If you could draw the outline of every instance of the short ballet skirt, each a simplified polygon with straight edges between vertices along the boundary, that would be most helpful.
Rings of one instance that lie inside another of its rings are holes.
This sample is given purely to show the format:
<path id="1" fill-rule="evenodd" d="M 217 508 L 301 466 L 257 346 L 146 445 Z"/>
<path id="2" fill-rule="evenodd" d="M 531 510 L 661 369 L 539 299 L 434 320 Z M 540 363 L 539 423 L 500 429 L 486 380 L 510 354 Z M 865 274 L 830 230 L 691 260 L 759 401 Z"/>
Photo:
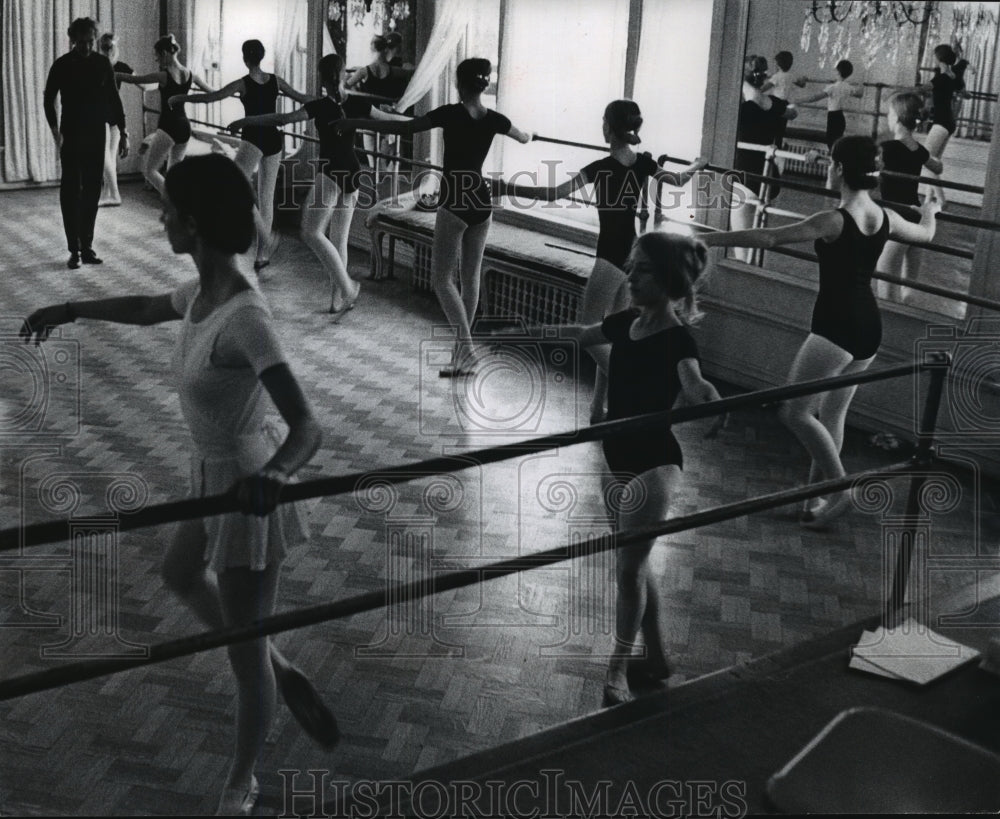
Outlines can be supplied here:
<path id="1" fill-rule="evenodd" d="M 289 549 L 306 541 L 309 535 L 298 503 L 280 504 L 269 516 L 259 517 L 238 512 L 209 516 L 203 519 L 206 536 L 204 559 L 209 568 L 218 573 L 230 568 L 247 567 L 258 572 L 283 560 Z M 233 458 L 205 457 L 197 453 L 191 460 L 191 497 L 202 497 L 226 493 L 239 478 L 260 471 L 281 443 L 277 428 L 266 423 L 258 435 L 241 437 Z"/>

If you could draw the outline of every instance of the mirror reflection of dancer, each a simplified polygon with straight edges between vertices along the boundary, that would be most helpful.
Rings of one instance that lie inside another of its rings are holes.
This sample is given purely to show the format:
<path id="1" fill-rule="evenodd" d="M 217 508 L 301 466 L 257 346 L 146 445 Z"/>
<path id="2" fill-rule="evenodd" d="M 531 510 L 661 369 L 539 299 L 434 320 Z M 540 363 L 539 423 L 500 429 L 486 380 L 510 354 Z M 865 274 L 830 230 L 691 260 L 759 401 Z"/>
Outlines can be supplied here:
<path id="1" fill-rule="evenodd" d="M 462 61 L 457 67 L 456 82 L 461 102 L 442 106 L 412 120 L 386 123 L 351 119 L 339 124 L 341 130 L 365 128 L 392 134 L 412 134 L 440 126 L 444 132 L 444 167 L 441 193 L 442 201 L 437 213 L 432 251 L 432 284 L 446 318 L 458 334 L 451 363 L 439 372 L 440 377 L 460 377 L 475 374 L 476 354 L 470 329 L 479 303 L 481 265 L 492 215 L 492 186 L 482 177 L 482 167 L 495 135 L 506 135 L 524 144 L 530 141 L 531 135 L 513 126 L 508 118 L 484 106 L 480 97 L 489 85 L 492 66 L 488 59 L 474 58 Z M 458 262 L 461 292 L 456 284 L 453 273 Z"/>
<path id="2" fill-rule="evenodd" d="M 349 90 L 384 98 L 375 102 L 376 107 L 381 103 L 394 104 L 401 96 L 413 71 L 403 70 L 400 55 L 403 43 L 402 36 L 397 32 L 390 32 L 384 35 L 378 35 L 373 38 L 371 45 L 375 58 L 371 63 L 355 71 L 345 82 L 345 87 Z M 379 146 L 376 142 L 376 134 L 364 133 L 362 137 L 365 150 L 370 152 L 378 150 L 382 153 L 393 154 L 396 146 L 396 136 L 384 135 Z M 396 164 L 384 158 L 371 157 L 371 163 L 373 167 L 380 164 L 388 170 Z M 367 157 L 361 161 L 368 161 Z"/>
<path id="3" fill-rule="evenodd" d="M 238 255 L 248 250 L 254 237 L 253 194 L 245 175 L 228 158 L 211 154 L 181 161 L 166 174 L 162 220 L 174 253 L 192 255 L 199 276 L 174 292 L 156 296 L 129 296 L 53 305 L 31 313 L 20 330 L 25 339 L 44 340 L 53 327 L 82 318 L 142 326 L 183 320 L 174 365 L 178 378 L 181 408 L 196 444 L 191 473 L 195 497 L 233 491 L 243 511 L 180 522 L 163 563 L 165 584 L 211 629 L 247 625 L 274 612 L 281 564 L 288 548 L 305 538 L 303 524 L 293 504 L 277 505 L 283 485 L 314 455 L 321 441 L 321 430 L 280 348 L 265 301 L 241 274 Z M 238 689 L 235 748 L 218 811 L 225 816 L 250 812 L 259 791 L 253 770 L 275 716 L 277 684 L 294 715 L 313 738 L 330 748 L 339 737 L 336 721 L 307 678 L 280 653 L 268 637 L 227 646 Z M 266 421 L 267 394 L 289 427 L 283 443 Z"/>
<path id="4" fill-rule="evenodd" d="M 115 120 L 114 113 L 110 111 L 106 128 L 106 142 L 103 180 L 100 199 L 98 203 L 99 207 L 122 205 L 118 184 L 117 163 L 121 132 Z M 113 33 L 109 32 L 102 35 L 98 42 L 98 51 L 109 59 L 115 73 L 132 74 L 133 70 L 129 65 L 118 60 L 117 42 Z M 121 82 L 116 79 L 116 87 L 120 92 Z"/>
<path id="5" fill-rule="evenodd" d="M 600 227 L 597 243 L 597 257 L 582 298 L 577 323 L 588 325 L 601 321 L 607 314 L 623 310 L 629 303 L 624 267 L 636 236 L 635 222 L 638 204 L 650 178 L 677 187 L 685 186 L 695 173 L 707 165 L 707 161 L 700 157 L 681 172 L 661 170 L 649 153 L 636 154 L 632 147 L 641 141 L 638 135 L 643 120 L 639 106 L 633 100 L 616 100 L 606 106 L 602 123 L 605 142 L 609 143 L 610 155 L 587 165 L 566 182 L 556 187 L 506 185 L 504 192 L 515 196 L 550 201 L 567 197 L 588 183 L 594 185 L 594 203 L 598 210 Z M 610 345 L 598 345 L 587 348 L 598 367 L 590 414 L 592 424 L 604 420 L 607 397 L 607 374 Z"/>
<path id="6" fill-rule="evenodd" d="M 663 232 L 646 232 L 636 239 L 625 266 L 632 308 L 615 313 L 594 324 L 553 327 L 561 334 L 585 348 L 610 344 L 608 420 L 615 420 L 671 409 L 681 393 L 690 404 L 718 400 L 718 391 L 701 373 L 697 347 L 687 326 L 697 318 L 696 281 L 706 266 L 706 247 L 691 237 Z M 614 706 L 633 699 L 629 683 L 645 687 L 668 678 L 666 609 L 661 580 L 655 576 L 650 561 L 655 538 L 616 550 L 616 629 L 614 651 L 607 670 L 603 706 Z M 668 425 L 604 439 L 603 450 L 611 476 L 624 483 L 617 502 L 609 504 L 618 531 L 648 527 L 666 520 L 679 483 L 683 464 L 682 449 Z M 640 631 L 645 649 L 645 658 L 631 655 Z M 707 435 L 714 436 L 725 423 L 725 416 L 717 417 Z"/>
<path id="7" fill-rule="evenodd" d="M 188 142 L 191 136 L 191 126 L 183 107 L 173 108 L 168 104 L 169 97 L 187 94 L 193 84 L 206 92 L 214 91 L 188 68 L 181 64 L 178 58 L 180 47 L 172 33 L 159 38 L 154 45 L 154 53 L 161 70 L 141 75 L 118 73 L 115 77 L 122 82 L 138 85 L 158 83 L 160 95 L 160 112 L 156 131 L 153 136 L 146 158 L 144 173 L 145 178 L 162 197 L 164 192 L 164 178 L 159 169 L 167 159 L 168 168 L 184 158 Z"/>
<path id="8" fill-rule="evenodd" d="M 344 133 L 339 130 L 348 112 L 369 113 L 375 117 L 396 118 L 372 108 L 370 104 L 356 97 L 343 97 L 344 61 L 339 55 L 331 54 L 321 58 L 318 64 L 319 84 L 327 91 L 324 97 L 306 102 L 303 107 L 294 112 L 264 114 L 242 118 L 231 123 L 228 129 L 236 131 L 248 128 L 278 126 L 313 119 L 320 138 L 319 157 L 323 165 L 314 178 L 313 188 L 303 203 L 301 237 L 319 259 L 330 280 L 331 296 L 329 313 L 338 319 L 354 307 L 362 286 L 350 277 L 348 270 L 348 236 L 361 181 L 360 166 L 353 145 L 354 132 Z"/>
<path id="9" fill-rule="evenodd" d="M 920 224 L 912 224 L 892 210 L 884 210 L 873 202 L 869 192 L 878 185 L 877 147 L 869 137 L 850 136 L 841 138 L 832 149 L 831 175 L 841 191 L 840 206 L 835 210 L 825 210 L 795 224 L 777 228 L 711 233 L 700 236 L 706 245 L 768 248 L 813 240 L 819 261 L 819 291 L 812 317 L 811 331 L 794 359 L 788 381 L 793 383 L 860 372 L 871 366 L 882 339 L 881 317 L 870 280 L 888 238 L 911 242 L 927 242 L 933 238 L 940 203 L 931 196 L 922 204 Z M 811 455 L 810 482 L 843 477 L 846 473 L 840 458 L 846 414 L 857 387 L 853 386 L 782 402 L 780 417 Z M 844 489 L 828 502 L 807 501 L 800 521 L 809 528 L 822 528 L 850 507 L 850 492 Z"/>
<path id="10" fill-rule="evenodd" d="M 786 120 L 796 119 L 797 113 L 795 106 L 760 90 L 767 79 L 767 61 L 763 56 L 751 55 L 745 60 L 742 90 L 744 99 L 740 107 L 737 134 L 738 142 L 760 145 L 760 149 L 736 148 L 734 170 L 763 176 L 766 163 L 766 147 L 774 146 L 784 133 Z M 747 229 L 753 225 L 757 207 L 760 203 L 762 180 L 743 176 L 741 182 L 733 182 L 734 193 L 731 223 L 733 230 Z M 775 196 L 775 186 L 769 182 L 766 189 L 768 201 Z M 740 258 L 749 262 L 752 255 L 748 252 Z M 777 166 L 772 163 L 770 167 L 773 175 Z"/>
<path id="11" fill-rule="evenodd" d="M 944 169 L 942 162 L 933 156 L 915 139 L 913 132 L 918 123 L 924 100 L 917 94 L 912 92 L 901 92 L 890 98 L 887 119 L 894 138 L 880 144 L 883 170 L 918 176 L 924 166 L 937 175 Z M 883 173 L 880 177 L 880 193 L 885 205 L 911 223 L 918 223 L 921 219 L 917 180 L 897 178 Z M 880 257 L 877 269 L 883 272 L 913 280 L 919 279 L 921 251 L 915 248 L 889 239 Z M 879 293 L 900 303 L 908 294 L 908 289 L 893 283 L 879 282 Z"/>
<path id="12" fill-rule="evenodd" d="M 258 231 L 254 269 L 258 272 L 270 264 L 275 190 L 279 165 L 284 145 L 284 139 L 275 126 L 251 126 L 243 128 L 241 135 L 242 139 L 234 160 L 251 180 L 257 171 Z M 264 45 L 258 40 L 252 39 L 242 43 L 243 60 L 248 69 L 247 75 L 226 85 L 218 91 L 205 94 L 178 94 L 168 98 L 168 104 L 173 110 L 187 103 L 210 103 L 238 95 L 247 117 L 275 113 L 278 95 L 283 94 L 304 105 L 310 98 L 294 89 L 276 74 L 263 72 L 259 66 L 265 55 Z"/>
<path id="13" fill-rule="evenodd" d="M 68 33 L 72 46 L 70 51 L 56 59 L 48 73 L 43 96 L 44 113 L 60 152 L 61 164 L 60 203 L 69 256 L 66 267 L 77 270 L 81 264 L 99 264 L 103 262 L 92 248 L 104 165 L 107 120 L 113 119 L 121 135 L 119 156 L 127 156 L 129 146 L 123 109 L 111 64 L 105 56 L 95 53 L 98 26 L 91 18 L 76 18 L 69 26 Z M 57 122 L 55 99 L 60 96 L 61 116 Z"/>
<path id="14" fill-rule="evenodd" d="M 923 91 L 930 91 L 932 98 L 932 124 L 925 140 L 925 146 L 931 156 L 940 160 L 949 141 L 957 126 L 954 102 L 956 97 L 964 90 L 964 80 L 957 76 L 954 69 L 957 59 L 955 51 L 948 44 L 938 44 L 933 52 L 937 65 L 932 81 L 923 87 Z M 944 203 L 945 197 L 942 189 L 938 187 L 935 192 L 938 199 Z M 961 72 L 964 76 L 964 66 Z"/>

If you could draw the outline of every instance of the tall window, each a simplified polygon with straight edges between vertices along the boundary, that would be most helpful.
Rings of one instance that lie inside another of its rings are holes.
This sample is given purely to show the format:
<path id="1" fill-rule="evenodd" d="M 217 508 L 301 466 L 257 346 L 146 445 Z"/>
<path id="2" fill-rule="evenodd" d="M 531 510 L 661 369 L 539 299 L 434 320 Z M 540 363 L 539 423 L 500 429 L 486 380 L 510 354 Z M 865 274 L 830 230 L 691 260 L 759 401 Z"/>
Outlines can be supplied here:
<path id="1" fill-rule="evenodd" d="M 644 120 L 639 149 L 691 159 L 700 152 L 713 0 L 643 0 L 639 21 L 629 21 L 640 4 L 622 0 L 507 0 L 502 32 L 498 108 L 519 127 L 549 137 L 597 146 L 601 151 L 535 141 L 523 147 L 508 140 L 500 143 L 498 166 L 507 179 L 521 170 L 537 174 L 537 184 L 560 184 L 607 150 L 602 131 L 603 110 L 610 100 L 633 97 L 642 109 Z M 596 210 L 564 202 L 560 208 L 532 208 L 533 215 L 597 225 Z M 634 89 L 628 87 L 627 78 L 633 78 Z"/>

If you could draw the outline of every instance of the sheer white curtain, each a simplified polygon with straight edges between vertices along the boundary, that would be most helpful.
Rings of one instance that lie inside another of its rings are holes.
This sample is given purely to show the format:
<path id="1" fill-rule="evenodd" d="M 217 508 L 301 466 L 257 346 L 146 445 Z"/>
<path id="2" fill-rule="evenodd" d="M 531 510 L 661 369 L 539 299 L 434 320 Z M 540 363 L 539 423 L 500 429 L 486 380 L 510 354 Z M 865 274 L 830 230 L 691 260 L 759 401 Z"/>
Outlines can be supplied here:
<path id="1" fill-rule="evenodd" d="M 500 67 L 498 107 L 517 127 L 550 137 L 604 146 L 602 127 L 603 111 L 608 102 L 624 96 L 629 0 L 578 0 L 570 5 L 562 0 L 508 0 L 503 29 L 502 62 Z M 538 185 L 563 182 L 586 164 L 602 156 L 601 152 L 538 142 L 521 145 L 506 140 L 501 143 L 501 167 L 507 178 L 519 170 L 538 174 Z M 571 206 L 560 211 L 567 216 L 577 216 L 596 222 L 596 212 Z"/>
<path id="2" fill-rule="evenodd" d="M 449 62 L 454 59 L 457 46 L 477 12 L 476 4 L 465 0 L 441 0 L 434 5 L 435 19 L 431 34 L 422 56 L 405 91 L 396 106 L 397 110 L 404 111 L 422 98 L 435 84 L 441 77 Z"/>

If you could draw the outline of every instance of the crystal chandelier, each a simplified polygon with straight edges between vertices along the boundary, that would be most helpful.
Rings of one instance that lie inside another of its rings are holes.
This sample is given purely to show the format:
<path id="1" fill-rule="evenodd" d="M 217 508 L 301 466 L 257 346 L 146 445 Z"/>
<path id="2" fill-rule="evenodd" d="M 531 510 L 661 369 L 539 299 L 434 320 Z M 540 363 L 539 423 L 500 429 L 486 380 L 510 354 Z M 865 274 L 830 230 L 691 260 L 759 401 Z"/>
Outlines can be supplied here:
<path id="1" fill-rule="evenodd" d="M 410 9 L 408 0 L 349 0 L 349 13 L 355 25 L 359 26 L 364 25 L 366 18 L 369 14 L 373 15 L 372 23 L 376 31 L 395 28 L 396 21 L 410 16 Z"/>
<path id="2" fill-rule="evenodd" d="M 875 62 L 888 60 L 897 65 L 901 51 L 904 54 L 916 46 L 921 27 L 928 23 L 934 23 L 940 16 L 939 3 L 926 0 L 922 2 L 901 2 L 897 0 L 813 0 L 806 10 L 800 45 L 804 52 L 808 52 L 816 29 L 816 42 L 819 53 L 819 67 L 824 68 L 828 59 L 833 62 L 851 56 L 852 46 L 860 48 L 866 68 L 871 68 Z"/>

